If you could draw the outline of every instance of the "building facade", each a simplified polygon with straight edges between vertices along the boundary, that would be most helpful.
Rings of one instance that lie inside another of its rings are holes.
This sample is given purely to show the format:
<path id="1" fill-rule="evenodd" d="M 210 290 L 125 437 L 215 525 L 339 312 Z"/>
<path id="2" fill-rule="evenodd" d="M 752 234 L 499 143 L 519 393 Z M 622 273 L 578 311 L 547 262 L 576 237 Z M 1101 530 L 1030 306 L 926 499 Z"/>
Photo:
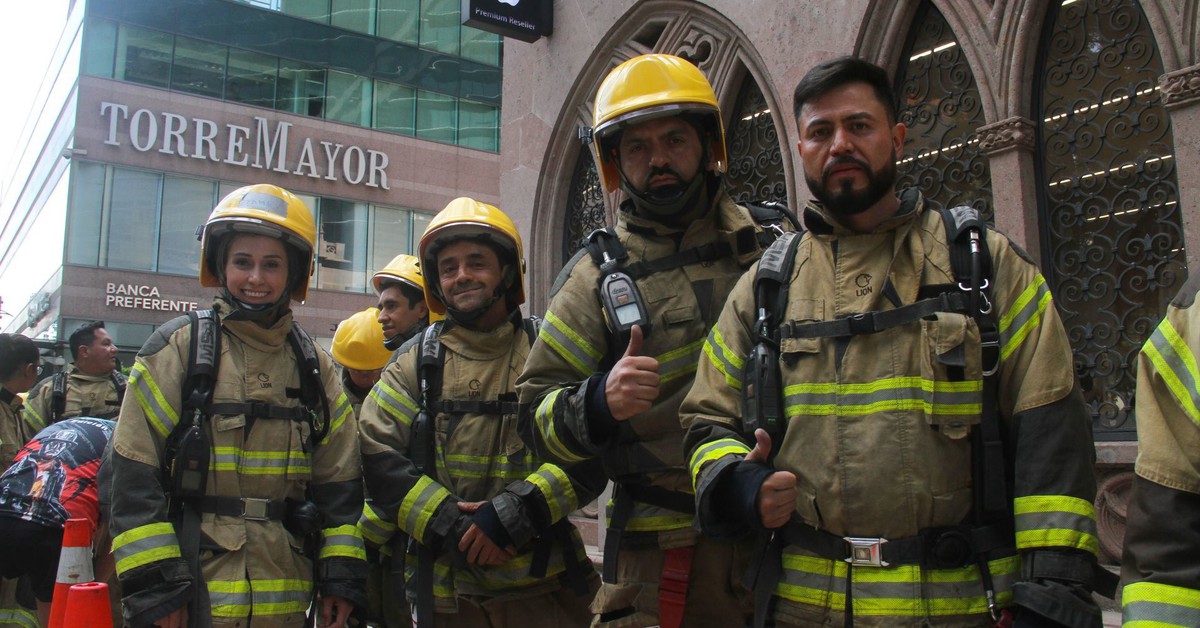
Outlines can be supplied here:
<path id="1" fill-rule="evenodd" d="M 326 345 L 338 320 L 375 302 L 369 276 L 398 253 L 412 252 L 430 216 L 461 194 L 498 202 L 501 41 L 498 36 L 461 26 L 456 0 L 416 0 L 235 2 L 230 0 L 78 0 L 73 3 L 16 170 L 11 172 L 3 207 L 7 221 L 0 224 L 0 293 L 13 315 L 0 321 L 5 331 L 26 333 L 58 348 L 49 363 L 70 361 L 63 346 L 71 331 L 87 320 L 104 319 L 127 364 L 156 325 L 189 310 L 208 307 L 215 291 L 198 286 L 198 229 L 221 196 L 244 184 L 273 183 L 299 194 L 318 221 L 317 259 L 308 301 L 295 309 L 300 323 Z"/>
<path id="2" fill-rule="evenodd" d="M 530 301 L 534 312 L 545 307 L 555 275 L 590 230 L 611 221 L 618 199 L 604 196 L 578 129 L 590 126 L 592 99 L 602 78 L 617 64 L 643 52 L 669 52 L 696 62 L 715 87 L 725 120 L 730 159 L 726 183 L 738 200 L 774 199 L 799 209 L 809 198 L 795 146 L 798 139 L 790 94 L 798 81 L 814 63 L 850 53 L 883 65 L 895 76 L 902 122 L 909 128 L 906 150 L 899 158 L 902 185 L 918 185 L 928 197 L 943 205 L 973 204 L 1040 262 L 1073 343 L 1074 366 L 1092 411 L 1103 485 L 1099 504 L 1102 543 L 1111 558 L 1119 556 L 1121 503 L 1136 449 L 1135 357 L 1198 256 L 1186 243 L 1200 239 L 1200 43 L 1200 2 L 1193 0 L 850 0 L 836 3 L 661 0 L 557 0 L 553 35 L 534 44 L 506 41 L 500 194 L 502 205 L 529 227 Z"/>

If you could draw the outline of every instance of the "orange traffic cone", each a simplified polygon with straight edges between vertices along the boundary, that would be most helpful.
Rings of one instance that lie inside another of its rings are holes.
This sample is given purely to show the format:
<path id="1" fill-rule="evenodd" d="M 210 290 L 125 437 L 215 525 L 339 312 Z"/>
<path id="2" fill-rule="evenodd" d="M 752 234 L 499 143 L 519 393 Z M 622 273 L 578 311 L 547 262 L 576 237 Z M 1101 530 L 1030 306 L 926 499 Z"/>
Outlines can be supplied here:
<path id="1" fill-rule="evenodd" d="M 92 582 L 94 578 L 91 548 L 91 526 L 87 519 L 73 518 L 65 523 L 62 546 L 52 601 L 49 628 L 62 628 L 73 625 L 64 621 L 68 603 L 68 596 L 71 585 Z"/>
<path id="2" fill-rule="evenodd" d="M 67 606 L 63 620 L 63 625 L 70 628 L 113 628 L 108 588 L 107 584 L 94 582 L 71 585 L 67 602 Z"/>

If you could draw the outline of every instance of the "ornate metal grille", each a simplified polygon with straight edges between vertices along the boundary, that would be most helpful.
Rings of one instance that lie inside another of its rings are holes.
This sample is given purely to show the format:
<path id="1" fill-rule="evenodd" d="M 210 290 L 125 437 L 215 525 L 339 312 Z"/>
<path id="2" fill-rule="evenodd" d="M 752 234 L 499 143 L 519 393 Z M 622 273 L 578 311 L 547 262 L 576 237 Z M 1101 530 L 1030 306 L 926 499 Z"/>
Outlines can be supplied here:
<path id="1" fill-rule="evenodd" d="M 577 158 L 571 181 L 564 232 L 562 262 L 564 263 L 582 247 L 585 238 L 591 231 L 606 226 L 607 220 L 602 188 L 593 158 L 587 147 L 582 147 Z"/>
<path id="2" fill-rule="evenodd" d="M 1172 135 L 1167 113 L 1159 100 L 1158 77 L 1164 70 L 1150 27 L 1138 4 L 1132 0 L 1085 0 L 1066 3 L 1051 11 L 1041 62 L 1037 110 L 1041 159 L 1038 172 L 1044 267 L 1073 347 L 1075 369 L 1092 412 L 1097 439 L 1132 439 L 1136 355 L 1185 277 L 1185 263 Z"/>
<path id="3" fill-rule="evenodd" d="M 962 49 L 944 17 L 929 0 L 924 0 L 917 13 L 897 81 L 898 119 L 908 127 L 904 151 L 897 161 L 898 188 L 918 186 L 927 199 L 946 207 L 968 204 L 974 206 L 991 223 L 993 215 L 993 201 L 988 157 L 979 150 L 979 140 L 976 130 L 986 123 L 977 86 Z"/>
<path id="4" fill-rule="evenodd" d="M 727 189 L 733 199 L 740 202 L 772 200 L 787 204 L 786 183 L 783 172 L 783 162 L 776 128 L 765 98 L 752 76 L 748 72 L 740 89 L 733 112 L 731 128 L 726 131 L 727 151 L 729 155 L 729 166 L 725 180 Z"/>

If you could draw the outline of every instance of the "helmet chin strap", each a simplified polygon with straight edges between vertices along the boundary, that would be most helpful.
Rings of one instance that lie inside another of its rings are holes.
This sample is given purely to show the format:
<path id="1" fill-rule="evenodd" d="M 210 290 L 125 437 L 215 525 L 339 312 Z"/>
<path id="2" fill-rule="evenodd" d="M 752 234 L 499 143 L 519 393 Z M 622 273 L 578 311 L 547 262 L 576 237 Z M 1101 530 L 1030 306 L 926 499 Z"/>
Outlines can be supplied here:
<path id="1" fill-rule="evenodd" d="M 229 302 L 233 304 L 236 310 L 235 314 L 237 319 L 252 321 L 258 323 L 272 323 L 280 317 L 288 308 L 290 299 L 290 293 L 285 293 L 281 299 L 273 303 L 265 304 L 250 304 L 236 298 L 226 287 L 223 291 L 223 295 Z"/>
<path id="2" fill-rule="evenodd" d="M 685 186 L 676 187 L 673 193 L 661 196 L 652 192 L 640 193 L 630 185 L 626 177 L 622 176 L 620 184 L 622 190 L 628 195 L 639 215 L 657 220 L 664 223 L 674 225 L 683 224 L 694 217 L 701 205 L 700 201 L 707 198 L 709 189 L 707 172 L 700 172 Z"/>
<path id="3" fill-rule="evenodd" d="M 409 327 L 409 328 L 390 338 L 385 338 L 383 344 L 385 348 L 391 351 L 397 350 L 407 341 L 419 333 L 422 329 L 428 325 L 428 315 L 421 320 Z"/>

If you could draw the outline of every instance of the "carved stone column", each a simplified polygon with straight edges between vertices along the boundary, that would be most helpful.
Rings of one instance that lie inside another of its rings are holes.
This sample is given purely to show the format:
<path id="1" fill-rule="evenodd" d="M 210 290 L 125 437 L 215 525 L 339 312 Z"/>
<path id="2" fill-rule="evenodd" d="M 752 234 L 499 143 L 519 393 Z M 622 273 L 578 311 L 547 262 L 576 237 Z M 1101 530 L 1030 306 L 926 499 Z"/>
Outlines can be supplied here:
<path id="1" fill-rule="evenodd" d="M 1200 181 L 1200 65 L 1193 66 L 1168 73 L 1160 77 L 1159 86 L 1163 102 L 1170 115 L 1175 149 L 1175 160 L 1184 232 L 1184 241 L 1187 247 L 1187 263 L 1192 272 L 1200 268 L 1200 189 L 1196 182 Z"/>
<path id="2" fill-rule="evenodd" d="M 1014 239 L 1037 260 L 1041 254 L 1037 202 L 1037 188 L 1034 174 L 1036 142 L 1035 124 L 1031 121 L 1018 116 L 980 127 L 978 131 L 981 150 L 988 155 L 994 202 L 996 227 Z"/>

